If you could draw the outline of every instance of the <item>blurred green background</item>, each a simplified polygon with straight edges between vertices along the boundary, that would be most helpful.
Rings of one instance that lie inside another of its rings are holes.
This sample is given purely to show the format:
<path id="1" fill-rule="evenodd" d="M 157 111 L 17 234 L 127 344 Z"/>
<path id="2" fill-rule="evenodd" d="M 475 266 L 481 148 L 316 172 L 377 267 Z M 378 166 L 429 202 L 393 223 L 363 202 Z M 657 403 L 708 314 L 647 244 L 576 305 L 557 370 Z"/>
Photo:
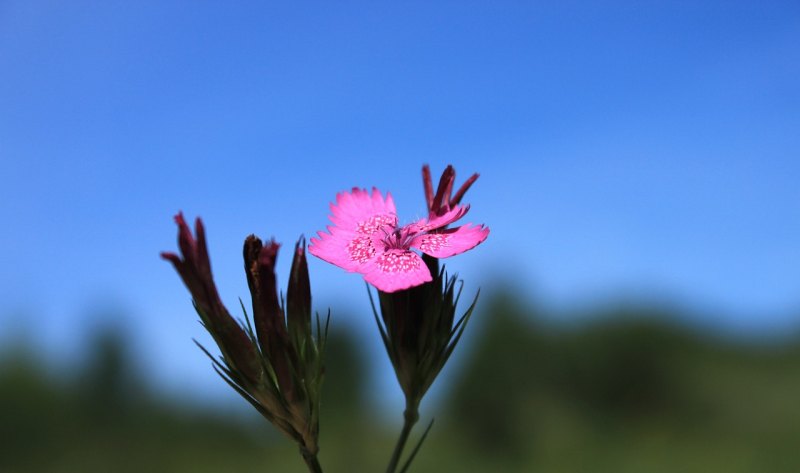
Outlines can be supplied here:
<path id="1" fill-rule="evenodd" d="M 445 386 L 423 405 L 416 436 L 433 415 L 436 421 L 412 471 L 673 472 L 800 472 L 797 442 L 800 437 L 800 338 L 795 334 L 760 339 L 725 336 L 676 322 L 687 317 L 659 306 L 609 305 L 580 314 L 581 323 L 552 323 L 553 315 L 516 303 L 515 294 L 498 292 L 485 296 L 463 342 L 439 382 Z M 0 371 L 0 472 L 129 472 L 306 471 L 292 443 L 283 438 L 233 393 L 218 403 L 200 403 L 191 395 L 184 399 L 156 394 L 134 364 L 124 330 L 106 328 L 95 333 L 83 363 L 56 371 L 23 342 L 4 348 Z M 368 362 L 358 348 L 364 341 L 333 321 L 321 424 L 321 462 L 329 472 L 382 471 L 395 440 L 400 412 L 383 413 L 370 406 Z"/>

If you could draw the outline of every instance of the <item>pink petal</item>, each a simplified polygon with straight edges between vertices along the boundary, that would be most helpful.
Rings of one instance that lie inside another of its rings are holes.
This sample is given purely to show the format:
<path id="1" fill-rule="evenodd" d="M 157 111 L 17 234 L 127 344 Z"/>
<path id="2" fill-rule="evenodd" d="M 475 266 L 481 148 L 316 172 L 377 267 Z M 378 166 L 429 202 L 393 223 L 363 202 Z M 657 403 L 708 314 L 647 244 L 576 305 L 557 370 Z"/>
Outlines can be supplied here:
<path id="1" fill-rule="evenodd" d="M 362 266 L 375 257 L 379 251 L 383 251 L 385 246 L 381 242 L 380 234 L 369 236 L 356 232 L 343 230 L 337 227 L 327 227 L 329 233 L 318 232 L 318 238 L 311 238 L 308 250 L 311 254 L 351 272 L 362 272 Z"/>
<path id="2" fill-rule="evenodd" d="M 482 225 L 474 225 L 468 224 L 453 229 L 449 229 L 434 233 L 430 233 L 417 236 L 411 241 L 410 246 L 436 258 L 444 258 L 465 252 L 473 248 L 482 242 L 488 237 L 489 229 Z"/>
<path id="3" fill-rule="evenodd" d="M 464 206 L 454 206 L 453 208 L 441 215 L 430 219 L 422 219 L 408 226 L 415 231 L 420 232 L 433 230 L 444 227 L 458 220 L 466 214 L 469 209 L 469 205 Z"/>
<path id="4" fill-rule="evenodd" d="M 377 255 L 377 251 L 383 251 L 382 238 L 386 229 L 394 229 L 397 223 L 393 199 L 388 193 L 386 200 L 376 188 L 371 193 L 362 189 L 355 188 L 350 192 L 337 193 L 336 204 L 331 204 L 330 220 L 335 224 L 327 227 L 328 233 L 318 232 L 318 238 L 312 238 L 308 249 L 310 253 L 326 261 L 352 272 L 360 272 L 365 264 Z"/>
<path id="5" fill-rule="evenodd" d="M 388 192 L 385 200 L 382 194 L 374 187 L 371 193 L 363 189 L 353 188 L 351 192 L 342 192 L 337 195 L 335 204 L 331 204 L 331 212 L 330 219 L 335 226 L 341 229 L 371 235 L 385 225 L 397 226 L 397 219 L 395 205 L 391 196 Z"/>
<path id="6" fill-rule="evenodd" d="M 384 292 L 394 292 L 423 284 L 432 280 L 430 272 L 420 256 L 413 251 L 400 249 L 391 249 L 381 253 L 366 265 L 364 273 L 365 280 Z"/>

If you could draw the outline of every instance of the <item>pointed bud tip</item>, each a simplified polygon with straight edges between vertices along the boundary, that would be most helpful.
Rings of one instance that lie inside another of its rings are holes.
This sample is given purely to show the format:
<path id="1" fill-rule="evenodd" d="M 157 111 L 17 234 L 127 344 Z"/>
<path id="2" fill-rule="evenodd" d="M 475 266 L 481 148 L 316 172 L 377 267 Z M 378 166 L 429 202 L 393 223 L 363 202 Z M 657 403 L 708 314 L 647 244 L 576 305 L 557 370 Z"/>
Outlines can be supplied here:
<path id="1" fill-rule="evenodd" d="M 302 255 L 305 251 L 306 245 L 306 239 L 304 235 L 301 235 L 298 240 L 295 246 L 295 251 L 298 255 Z"/>

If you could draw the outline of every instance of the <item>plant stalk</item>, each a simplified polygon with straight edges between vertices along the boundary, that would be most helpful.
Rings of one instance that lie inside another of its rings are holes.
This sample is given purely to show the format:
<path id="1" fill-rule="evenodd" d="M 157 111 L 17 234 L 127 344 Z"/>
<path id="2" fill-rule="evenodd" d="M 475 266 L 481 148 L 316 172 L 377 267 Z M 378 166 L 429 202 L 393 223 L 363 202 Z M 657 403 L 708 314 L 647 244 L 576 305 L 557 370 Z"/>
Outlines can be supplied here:
<path id="1" fill-rule="evenodd" d="M 315 453 L 308 452 L 308 451 L 301 447 L 300 451 L 305 462 L 308 468 L 310 473 L 323 473 L 321 466 L 319 462 Z"/>
<path id="2" fill-rule="evenodd" d="M 411 403 L 413 404 L 408 404 L 404 412 L 404 424 L 387 468 L 386 473 L 395 473 L 399 462 L 413 426 L 415 425 L 419 418 L 418 407 L 418 403 Z"/>

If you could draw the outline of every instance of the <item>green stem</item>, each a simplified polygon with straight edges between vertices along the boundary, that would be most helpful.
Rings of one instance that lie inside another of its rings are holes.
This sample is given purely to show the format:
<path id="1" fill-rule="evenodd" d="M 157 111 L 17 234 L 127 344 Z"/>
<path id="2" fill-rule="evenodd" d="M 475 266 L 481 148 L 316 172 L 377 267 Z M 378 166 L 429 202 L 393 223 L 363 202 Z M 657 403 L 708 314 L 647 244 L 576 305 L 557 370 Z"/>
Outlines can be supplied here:
<path id="1" fill-rule="evenodd" d="M 322 473 L 322 469 L 320 464 L 315 453 L 309 452 L 302 447 L 301 446 L 300 451 L 306 464 L 308 468 L 310 473 Z"/>
<path id="2" fill-rule="evenodd" d="M 386 471 L 388 473 L 395 473 L 404 448 L 413 427 L 419 418 L 418 409 L 418 404 L 409 404 L 404 412 L 404 424 L 394 450 Z"/>

